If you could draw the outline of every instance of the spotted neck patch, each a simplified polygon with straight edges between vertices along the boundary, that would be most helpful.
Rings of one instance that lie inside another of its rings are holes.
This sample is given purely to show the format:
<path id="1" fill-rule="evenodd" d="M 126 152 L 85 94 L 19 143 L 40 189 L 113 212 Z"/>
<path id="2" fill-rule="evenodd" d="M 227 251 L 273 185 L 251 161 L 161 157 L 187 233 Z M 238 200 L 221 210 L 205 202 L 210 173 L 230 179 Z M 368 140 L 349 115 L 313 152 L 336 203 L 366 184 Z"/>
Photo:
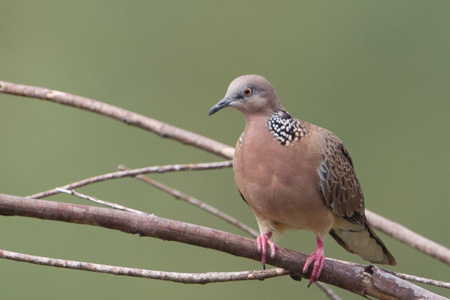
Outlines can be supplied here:
<path id="1" fill-rule="evenodd" d="M 267 120 L 267 124 L 271 133 L 272 133 L 274 137 L 280 144 L 284 146 L 288 146 L 295 142 L 299 141 L 303 137 L 308 133 L 308 131 L 304 122 L 294 119 L 290 114 L 283 110 L 281 110 L 272 114 Z"/>

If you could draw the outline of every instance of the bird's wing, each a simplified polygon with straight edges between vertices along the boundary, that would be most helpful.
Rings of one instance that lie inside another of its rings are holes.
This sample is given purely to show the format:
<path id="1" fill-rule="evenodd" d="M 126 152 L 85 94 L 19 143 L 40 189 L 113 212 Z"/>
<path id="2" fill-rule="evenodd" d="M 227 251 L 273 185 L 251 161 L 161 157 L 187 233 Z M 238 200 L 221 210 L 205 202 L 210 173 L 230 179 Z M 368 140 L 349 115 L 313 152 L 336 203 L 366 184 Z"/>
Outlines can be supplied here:
<path id="1" fill-rule="evenodd" d="M 364 208 L 364 198 L 360 184 L 356 176 L 352 160 L 348 151 L 338 137 L 328 130 L 321 129 L 324 138 L 326 142 L 326 146 L 322 154 L 322 161 L 319 170 L 320 179 L 319 189 L 323 198 L 328 206 L 330 206 L 335 214 L 353 223 L 362 225 L 365 223 Z"/>
<path id="2" fill-rule="evenodd" d="M 356 176 L 352 160 L 348 151 L 338 137 L 323 128 L 322 133 L 326 142 L 319 171 L 320 180 L 319 189 L 323 198 L 328 206 L 330 206 L 334 213 L 350 222 L 344 225 L 341 221 L 335 228 L 330 229 L 330 235 L 343 247 L 348 251 L 352 253 L 356 253 L 366 260 L 377 263 L 396 265 L 395 260 L 384 244 L 370 227 L 366 219 L 364 211 L 364 198 L 360 184 Z"/>

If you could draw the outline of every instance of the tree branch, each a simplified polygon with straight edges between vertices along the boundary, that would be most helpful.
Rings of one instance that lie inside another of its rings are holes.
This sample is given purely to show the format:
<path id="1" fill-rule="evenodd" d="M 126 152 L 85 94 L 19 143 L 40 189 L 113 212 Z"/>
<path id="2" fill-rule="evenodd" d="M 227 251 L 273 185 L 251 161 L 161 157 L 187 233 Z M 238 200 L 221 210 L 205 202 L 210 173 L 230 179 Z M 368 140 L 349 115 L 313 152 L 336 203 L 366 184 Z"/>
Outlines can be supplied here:
<path id="1" fill-rule="evenodd" d="M 0 249 L 0 258 L 3 258 L 20 262 L 24 262 L 41 265 L 94 272 L 126 276 L 154 279 L 189 284 L 202 284 L 233 281 L 254 280 L 262 280 L 279 276 L 288 275 L 289 272 L 280 268 L 275 268 L 268 270 L 259 270 L 235 272 L 218 272 L 196 273 L 188 273 L 168 272 L 151 270 L 108 265 L 52 258 L 24 254 Z"/>
<path id="2" fill-rule="evenodd" d="M 436 280 L 431 279 L 417 276 L 398 272 L 392 271 L 388 272 L 395 276 L 403 279 L 420 283 L 431 285 L 438 287 L 450 289 L 450 282 L 447 282 Z"/>
<path id="3" fill-rule="evenodd" d="M 74 190 L 68 190 L 60 188 L 56 189 L 62 193 L 68 194 L 76 197 L 90 201 L 101 205 L 108 206 L 114 209 L 126 211 L 134 213 L 140 213 L 144 214 L 144 212 L 135 209 L 129 208 L 119 204 L 106 201 L 87 195 L 77 192 Z"/>
<path id="4" fill-rule="evenodd" d="M 2 93 L 45 100 L 86 110 L 100 114 L 123 122 L 129 125 L 135 126 L 155 133 L 162 137 L 171 138 L 187 145 L 190 145 L 208 151 L 229 159 L 233 157 L 234 148 L 219 142 L 192 132 L 182 129 L 148 117 L 105 103 L 84 97 L 45 88 L 18 84 L 4 81 L 0 81 L 0 92 Z"/>
<path id="5" fill-rule="evenodd" d="M 103 208 L 32 199 L 0 194 L 0 214 L 7 216 L 22 216 L 81 224 L 86 224 L 118 230 L 124 232 L 195 245 L 259 261 L 259 255 L 255 241 L 244 237 L 209 228 L 157 217 L 153 215 L 132 213 Z M 363 296 L 372 296 L 382 299 L 416 299 L 420 297 L 432 299 L 446 299 L 401 279 L 373 266 L 367 266 L 330 259 L 326 260 L 320 281 L 340 287 Z M 268 259 L 268 263 L 299 275 L 299 265 L 303 265 L 308 255 L 279 247 L 276 257 Z M 309 272 L 305 277 L 310 277 Z"/>
<path id="6" fill-rule="evenodd" d="M 204 170 L 209 170 L 228 167 L 232 166 L 232 161 L 222 161 L 220 162 L 200 163 L 168 165 L 160 166 L 154 166 L 115 172 L 100 175 L 92 177 L 72 183 L 53 189 L 28 196 L 30 198 L 38 199 L 54 195 L 61 193 L 58 189 L 70 190 L 91 184 L 103 181 L 127 177 L 134 177 L 140 174 L 175 172 L 181 171 Z"/>
<path id="7" fill-rule="evenodd" d="M 318 288 L 329 298 L 332 300 L 341 300 L 341 299 L 334 291 L 324 284 L 320 282 L 316 281 L 315 283 Z"/>
<path id="8" fill-rule="evenodd" d="M 141 175 L 135 177 L 170 194 L 179 199 L 183 200 L 204 210 L 228 222 L 255 237 L 258 235 L 257 231 L 243 223 L 211 206 L 194 198 L 184 194 L 177 190 L 175 190 L 159 182 Z M 140 213 L 144 214 L 144 212 L 122 206 L 118 204 L 105 201 L 71 190 L 65 190 L 57 188 L 62 192 L 106 206 L 116 209 L 136 213 Z M 432 285 L 439 287 L 450 289 L 450 283 L 417 276 L 393 271 L 388 271 L 397 277 L 408 280 L 421 283 Z M 339 298 L 333 291 L 326 286 L 317 282 L 320 289 L 329 297 L 336 300 Z M 153 272 L 161 272 L 159 271 L 150 271 Z M 223 278 L 222 274 L 219 278 Z M 215 280 L 210 282 L 216 282 Z M 23 255 L 19 253 L 18 255 Z"/>
<path id="9" fill-rule="evenodd" d="M 450 249 L 443 246 L 412 231 L 400 224 L 392 221 L 372 212 L 372 211 L 366 209 L 366 215 L 370 224 L 375 228 L 400 241 L 411 247 L 420 251 L 445 263 L 450 266 Z"/>

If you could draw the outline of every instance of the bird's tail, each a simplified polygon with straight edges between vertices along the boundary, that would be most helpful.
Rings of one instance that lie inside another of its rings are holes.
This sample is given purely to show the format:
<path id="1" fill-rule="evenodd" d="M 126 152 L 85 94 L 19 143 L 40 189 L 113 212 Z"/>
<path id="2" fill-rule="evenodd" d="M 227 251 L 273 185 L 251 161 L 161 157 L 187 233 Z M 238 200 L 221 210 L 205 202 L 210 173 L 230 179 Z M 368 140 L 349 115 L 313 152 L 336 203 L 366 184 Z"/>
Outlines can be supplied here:
<path id="1" fill-rule="evenodd" d="M 373 263 L 386 264 L 395 266 L 397 263 L 392 255 L 381 240 L 370 227 L 366 220 L 364 220 L 364 224 L 358 224 L 352 223 L 346 220 L 342 219 L 342 222 L 337 222 L 335 227 L 330 230 L 330 235 L 344 248 L 351 253 L 359 254 L 363 259 Z"/>

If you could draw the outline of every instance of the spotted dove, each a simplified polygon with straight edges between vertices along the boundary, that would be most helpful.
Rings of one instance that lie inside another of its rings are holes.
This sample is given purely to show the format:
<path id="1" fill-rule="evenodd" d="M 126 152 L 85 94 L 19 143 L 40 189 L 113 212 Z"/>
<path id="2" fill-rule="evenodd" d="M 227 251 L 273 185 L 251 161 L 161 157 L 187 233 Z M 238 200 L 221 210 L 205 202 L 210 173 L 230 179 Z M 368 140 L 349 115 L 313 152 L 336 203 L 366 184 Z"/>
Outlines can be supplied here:
<path id="1" fill-rule="evenodd" d="M 311 263 L 314 262 L 310 278 L 309 285 L 320 277 L 325 261 L 323 242 L 328 233 L 343 247 L 351 253 L 356 253 L 364 259 L 373 263 L 396 265 L 396 261 L 369 225 L 365 216 L 364 199 L 360 184 L 356 176 L 352 160 L 348 151 L 338 137 L 328 130 L 292 117 L 281 105 L 271 84 L 263 77 L 256 75 L 244 75 L 232 81 L 224 98 L 210 109 L 209 116 L 228 106 L 234 107 L 243 113 L 246 119 L 245 129 L 237 141 L 233 165 L 235 183 L 242 197 L 252 210 L 259 226 L 260 235 L 257 239 L 258 249 L 261 253 L 261 262 L 265 267 L 267 248 L 269 245 L 271 257 L 275 257 L 277 245 L 271 240 L 272 234 L 280 235 L 285 231 L 291 229 L 302 229 L 312 231 L 316 237 L 316 248 L 306 261 L 303 268 L 303 273 L 307 272 Z"/>

